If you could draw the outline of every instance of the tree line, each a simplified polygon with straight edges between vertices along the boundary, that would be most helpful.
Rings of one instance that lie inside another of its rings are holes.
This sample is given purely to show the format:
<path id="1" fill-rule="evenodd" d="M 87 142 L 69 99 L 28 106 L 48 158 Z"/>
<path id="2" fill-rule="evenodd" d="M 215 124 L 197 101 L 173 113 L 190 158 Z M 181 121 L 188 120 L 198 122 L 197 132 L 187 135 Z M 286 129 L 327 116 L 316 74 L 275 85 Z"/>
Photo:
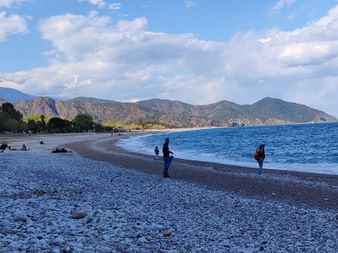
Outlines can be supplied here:
<path id="1" fill-rule="evenodd" d="M 0 131 L 3 133 L 7 131 L 14 132 L 18 132 L 47 133 L 65 133 L 72 132 L 95 131 L 109 131 L 112 129 L 109 127 L 105 127 L 98 123 L 93 121 L 92 116 L 85 114 L 79 114 L 71 121 L 63 119 L 56 117 L 47 118 L 43 115 L 34 115 L 24 120 L 22 113 L 15 109 L 14 105 L 8 102 L 6 102 L 0 105 Z"/>

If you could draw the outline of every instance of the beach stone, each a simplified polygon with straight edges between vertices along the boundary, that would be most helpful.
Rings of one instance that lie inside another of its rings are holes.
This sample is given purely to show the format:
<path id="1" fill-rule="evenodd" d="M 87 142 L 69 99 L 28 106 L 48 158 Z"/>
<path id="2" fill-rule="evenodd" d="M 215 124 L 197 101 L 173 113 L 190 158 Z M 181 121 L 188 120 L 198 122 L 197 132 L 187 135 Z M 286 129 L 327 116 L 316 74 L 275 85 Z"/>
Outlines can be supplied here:
<path id="1" fill-rule="evenodd" d="M 60 249 L 58 247 L 54 247 L 56 248 L 53 248 L 52 253 L 60 253 Z"/>
<path id="2" fill-rule="evenodd" d="M 14 216 L 14 221 L 17 222 L 26 222 L 27 220 L 27 218 L 22 216 L 16 216 L 15 218 Z"/>
<path id="3" fill-rule="evenodd" d="M 144 237 L 148 240 L 146 241 L 152 242 L 154 240 L 149 236 Z"/>
<path id="4" fill-rule="evenodd" d="M 66 247 L 60 247 L 60 253 L 71 253 L 72 251 L 72 249 L 68 246 Z"/>
<path id="5" fill-rule="evenodd" d="M 136 240 L 140 243 L 147 243 L 148 241 L 146 237 L 141 237 Z"/>
<path id="6" fill-rule="evenodd" d="M 42 196 L 46 194 L 48 192 L 41 190 L 38 190 L 34 191 L 34 194 L 38 196 Z"/>
<path id="7" fill-rule="evenodd" d="M 170 237 L 172 235 L 172 231 L 168 230 L 164 231 L 163 230 L 162 235 L 165 237 Z"/>
<path id="8" fill-rule="evenodd" d="M 88 224 L 92 222 L 94 220 L 91 218 L 89 218 L 86 220 L 86 224 Z"/>
<path id="9" fill-rule="evenodd" d="M 75 212 L 74 212 L 71 214 L 71 218 L 74 219 L 81 219 L 86 217 L 86 213 L 79 211 Z"/>
<path id="10" fill-rule="evenodd" d="M 51 246 L 59 246 L 63 244 L 64 242 L 64 240 L 59 238 L 56 238 L 52 240 L 49 242 L 50 247 Z"/>

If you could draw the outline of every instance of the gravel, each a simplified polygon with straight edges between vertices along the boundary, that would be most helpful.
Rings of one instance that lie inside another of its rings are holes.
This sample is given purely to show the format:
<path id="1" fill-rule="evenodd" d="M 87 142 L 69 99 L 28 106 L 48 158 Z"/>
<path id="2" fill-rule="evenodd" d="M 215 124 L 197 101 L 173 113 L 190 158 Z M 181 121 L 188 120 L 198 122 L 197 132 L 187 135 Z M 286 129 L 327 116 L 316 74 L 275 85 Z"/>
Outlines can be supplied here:
<path id="1" fill-rule="evenodd" d="M 0 154 L 0 252 L 166 252 L 170 253 L 181 252 L 338 252 L 338 210 L 326 210 L 289 205 L 277 200 L 259 200 L 208 189 L 199 185 L 171 179 L 164 179 L 160 177 L 118 167 L 107 163 L 94 161 L 83 158 L 74 153 L 53 154 L 47 149 L 32 146 L 31 151 L 21 152 L 5 152 Z"/>

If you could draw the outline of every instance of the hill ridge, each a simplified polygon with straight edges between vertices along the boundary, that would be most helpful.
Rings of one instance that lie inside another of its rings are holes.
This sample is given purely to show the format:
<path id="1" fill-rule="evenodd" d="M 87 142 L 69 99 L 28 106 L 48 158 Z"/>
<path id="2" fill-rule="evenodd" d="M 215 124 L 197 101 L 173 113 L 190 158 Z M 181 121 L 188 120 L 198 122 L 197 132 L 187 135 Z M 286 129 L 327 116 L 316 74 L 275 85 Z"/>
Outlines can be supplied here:
<path id="1" fill-rule="evenodd" d="M 84 113 L 91 115 L 93 119 L 102 123 L 106 123 L 110 121 L 133 122 L 155 122 L 163 124 L 169 127 L 208 127 L 213 126 L 218 127 L 239 126 L 270 125 L 300 123 L 305 123 L 336 122 L 336 118 L 321 111 L 309 107 L 305 105 L 287 102 L 279 99 L 260 100 L 252 105 L 240 105 L 230 102 L 221 101 L 217 103 L 206 105 L 193 105 L 177 101 L 154 99 L 141 101 L 133 103 L 126 103 L 107 100 L 101 100 L 86 98 L 78 98 L 65 101 L 52 99 L 47 97 L 38 97 L 33 100 L 22 100 L 14 103 L 16 108 L 25 115 L 40 114 L 59 117 L 70 120 L 74 118 L 77 114 Z"/>
<path id="2" fill-rule="evenodd" d="M 229 101 L 225 100 L 205 105 L 194 105 L 175 100 L 154 98 L 136 102 L 120 102 L 95 98 L 81 97 L 77 97 L 66 100 L 56 99 L 44 96 L 31 99 L 27 99 L 10 101 L 14 103 L 15 107 L 26 116 L 34 114 L 63 118 L 71 121 L 78 114 L 88 114 L 101 123 L 116 122 L 116 121 L 128 123 L 133 122 L 148 122 L 159 123 L 168 127 L 218 127 L 241 126 L 270 125 L 301 123 L 337 122 L 337 118 L 319 110 L 314 109 L 302 104 L 298 104 L 293 102 L 288 102 L 278 98 L 266 97 L 250 105 L 242 105 Z M 1 93 L 3 88 L 0 88 L 0 102 L 8 101 Z"/>

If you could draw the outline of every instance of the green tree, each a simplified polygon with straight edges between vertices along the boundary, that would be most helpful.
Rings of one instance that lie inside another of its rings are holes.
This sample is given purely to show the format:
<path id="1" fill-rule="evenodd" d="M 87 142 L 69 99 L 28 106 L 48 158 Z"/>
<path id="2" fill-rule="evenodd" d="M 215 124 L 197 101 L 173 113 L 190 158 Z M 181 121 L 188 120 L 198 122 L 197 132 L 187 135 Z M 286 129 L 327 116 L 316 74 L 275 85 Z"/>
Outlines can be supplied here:
<path id="1" fill-rule="evenodd" d="M 8 131 L 18 131 L 22 129 L 23 128 L 21 124 L 22 122 L 22 114 L 14 108 L 13 104 L 6 102 L 1 105 L 0 106 L 0 131 L 2 132 L 7 130 Z"/>
<path id="2" fill-rule="evenodd" d="M 37 123 L 39 120 L 40 122 L 40 115 L 38 114 L 30 114 L 32 115 L 28 115 L 24 117 L 24 119 L 27 123 L 29 120 L 32 120 Z"/>
<path id="3" fill-rule="evenodd" d="M 49 132 L 70 132 L 72 129 L 72 123 L 69 121 L 56 117 L 54 117 L 49 120 L 47 124 L 47 128 Z"/>
<path id="4" fill-rule="evenodd" d="M 6 102 L 4 103 L 3 103 L 1 107 L 1 111 L 4 117 L 6 118 L 10 118 L 15 120 L 19 122 L 22 120 L 22 116 L 21 112 L 20 112 L 15 109 L 13 104 Z"/>
<path id="5" fill-rule="evenodd" d="M 7 118 L 6 120 L 5 118 L 4 125 L 4 130 L 6 130 L 10 131 L 15 132 L 19 130 L 20 125 L 18 121 L 12 118 Z"/>
<path id="6" fill-rule="evenodd" d="M 27 126 L 27 130 L 31 130 L 33 132 L 37 132 L 38 130 L 38 125 L 35 121 L 30 119 L 29 121 L 28 119 Z"/>
<path id="7" fill-rule="evenodd" d="M 73 120 L 73 122 L 75 125 L 80 131 L 87 130 L 87 131 L 93 129 L 93 127 L 95 124 L 91 116 L 86 114 L 78 114 Z"/>

